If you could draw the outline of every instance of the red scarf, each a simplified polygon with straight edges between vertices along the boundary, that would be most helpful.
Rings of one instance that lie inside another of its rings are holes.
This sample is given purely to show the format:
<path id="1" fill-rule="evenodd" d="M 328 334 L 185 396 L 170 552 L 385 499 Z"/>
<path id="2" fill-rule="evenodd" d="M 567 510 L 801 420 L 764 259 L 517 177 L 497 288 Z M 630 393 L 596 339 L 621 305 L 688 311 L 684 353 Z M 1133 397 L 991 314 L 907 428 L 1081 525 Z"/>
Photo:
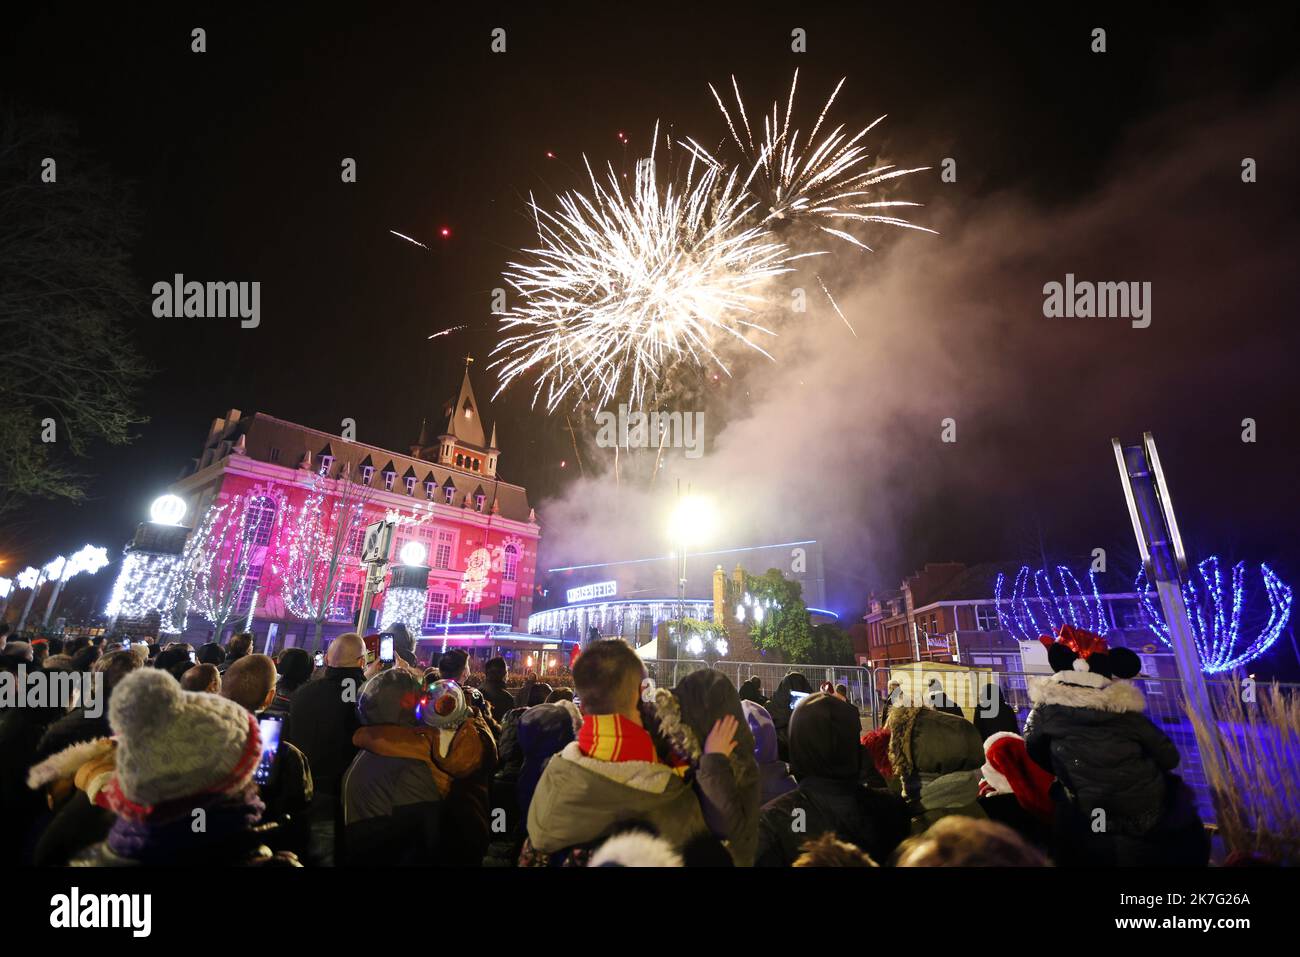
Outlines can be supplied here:
<path id="1" fill-rule="evenodd" d="M 581 754 L 594 759 L 613 762 L 640 761 L 661 763 L 650 734 L 646 729 L 621 715 L 585 715 L 577 737 Z"/>

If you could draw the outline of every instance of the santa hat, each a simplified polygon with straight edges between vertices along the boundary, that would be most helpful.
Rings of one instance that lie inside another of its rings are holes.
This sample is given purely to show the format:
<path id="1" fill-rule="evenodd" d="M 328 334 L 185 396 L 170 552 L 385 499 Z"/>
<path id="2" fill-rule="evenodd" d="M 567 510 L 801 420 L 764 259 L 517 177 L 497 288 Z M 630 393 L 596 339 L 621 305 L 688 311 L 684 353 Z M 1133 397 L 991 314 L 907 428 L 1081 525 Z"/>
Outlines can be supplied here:
<path id="1" fill-rule="evenodd" d="M 683 867 L 682 859 L 669 843 L 658 837 L 638 831 L 621 834 L 611 838 L 594 852 L 589 862 L 588 867 Z"/>
<path id="2" fill-rule="evenodd" d="M 101 795 L 118 814 L 143 817 L 159 804 L 202 795 L 238 793 L 248 786 L 260 758 L 261 743 L 258 725 L 254 715 L 233 701 L 217 695 L 184 691 L 171 674 L 153 669 L 142 669 L 125 676 L 115 688 L 109 704 L 109 724 L 117 735 L 116 778 Z"/>
<path id="3" fill-rule="evenodd" d="M 1054 779 L 1052 775 L 1029 758 L 1023 736 L 1009 732 L 998 732 L 989 736 L 984 745 L 986 761 L 982 768 L 984 782 L 981 787 L 981 796 L 989 793 L 1014 795 L 1021 807 L 1045 822 L 1050 822 L 1053 815 L 1053 804 L 1049 792 Z"/>

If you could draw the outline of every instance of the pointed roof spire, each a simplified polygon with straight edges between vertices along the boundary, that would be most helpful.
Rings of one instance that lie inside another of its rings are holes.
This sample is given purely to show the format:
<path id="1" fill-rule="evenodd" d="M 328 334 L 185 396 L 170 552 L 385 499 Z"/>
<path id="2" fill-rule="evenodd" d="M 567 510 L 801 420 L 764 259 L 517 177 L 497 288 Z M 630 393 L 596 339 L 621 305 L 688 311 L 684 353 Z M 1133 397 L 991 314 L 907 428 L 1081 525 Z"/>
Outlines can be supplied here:
<path id="1" fill-rule="evenodd" d="M 497 436 L 496 423 L 494 422 L 489 443 L 488 448 L 493 449 L 497 449 Z"/>
<path id="2" fill-rule="evenodd" d="M 450 414 L 446 433 L 463 442 L 481 448 L 485 448 L 485 438 L 478 406 L 472 387 L 469 374 L 469 364 L 473 359 L 466 356 L 466 367 L 458 399 Z"/>
<path id="3" fill-rule="evenodd" d="M 430 445 L 427 426 L 427 418 L 422 418 L 422 422 L 417 440 L 417 444 L 421 449 Z"/>

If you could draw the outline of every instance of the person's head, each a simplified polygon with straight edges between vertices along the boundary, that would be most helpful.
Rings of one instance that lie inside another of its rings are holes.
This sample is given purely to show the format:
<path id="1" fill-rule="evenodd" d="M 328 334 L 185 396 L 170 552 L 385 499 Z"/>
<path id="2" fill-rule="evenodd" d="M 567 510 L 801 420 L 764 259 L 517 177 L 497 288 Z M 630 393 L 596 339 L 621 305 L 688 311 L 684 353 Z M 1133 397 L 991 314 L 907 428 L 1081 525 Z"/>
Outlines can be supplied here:
<path id="1" fill-rule="evenodd" d="M 497 656 L 487 660 L 484 667 L 486 680 L 501 683 L 505 681 L 507 674 L 507 665 L 503 657 Z"/>
<path id="2" fill-rule="evenodd" d="M 0 649 L 4 648 L 11 630 L 11 626 L 6 622 L 0 622 Z"/>
<path id="3" fill-rule="evenodd" d="M 420 720 L 419 708 L 425 692 L 419 680 L 406 669 L 388 669 L 375 674 L 362 686 L 357 703 L 357 715 L 362 725 L 397 725 L 411 727 L 418 725 Z"/>
<path id="4" fill-rule="evenodd" d="M 180 682 L 183 689 L 190 692 L 201 692 L 215 694 L 220 694 L 222 686 L 221 674 L 216 666 L 208 663 L 193 665 L 181 675 Z"/>
<path id="5" fill-rule="evenodd" d="M 365 645 L 360 635 L 354 632 L 349 632 L 339 636 L 331 642 L 327 651 L 325 660 L 328 667 L 337 668 L 362 668 L 365 664 Z"/>
<path id="6" fill-rule="evenodd" d="M 253 642 L 253 634 L 244 632 L 235 634 L 228 643 L 227 648 L 227 659 L 233 661 L 238 659 L 250 653 Z"/>
<path id="7" fill-rule="evenodd" d="M 556 688 L 549 693 L 546 698 L 546 703 L 555 703 L 563 700 L 568 701 L 573 701 L 575 697 L 574 691 L 570 688 Z"/>
<path id="8" fill-rule="evenodd" d="M 642 680 L 645 676 L 644 663 L 629 644 L 619 639 L 605 639 L 590 643 L 575 663 L 573 673 L 575 694 L 580 700 L 583 713 L 587 715 L 601 715 L 618 714 L 640 721 L 638 705 Z"/>
<path id="9" fill-rule="evenodd" d="M 237 703 L 215 695 L 187 693 L 171 676 L 155 668 L 141 668 L 124 677 L 109 702 L 109 723 L 117 739 L 115 783 L 108 786 L 110 805 L 118 794 L 135 806 L 155 806 L 192 797 L 241 794 L 250 784 L 262 748 L 258 724 L 253 715 Z"/>
<path id="10" fill-rule="evenodd" d="M 878 867 L 877 863 L 867 854 L 855 845 L 838 839 L 833 831 L 827 831 L 817 838 L 808 841 L 803 844 L 801 854 L 793 863 L 793 867 Z"/>
<path id="11" fill-rule="evenodd" d="M 438 667 L 443 679 L 455 681 L 462 684 L 468 672 L 468 656 L 464 651 L 457 649 L 450 649 L 439 658 Z"/>
<path id="12" fill-rule="evenodd" d="M 199 648 L 196 657 L 197 662 L 218 665 L 224 661 L 224 652 L 220 645 L 214 641 L 206 643 Z"/>
<path id="13" fill-rule="evenodd" d="M 87 645 L 79 650 L 71 656 L 73 661 L 73 670 L 82 672 L 91 670 L 92 666 L 101 656 L 101 652 L 98 646 L 92 645 Z"/>
<path id="14" fill-rule="evenodd" d="M 933 823 L 924 833 L 904 841 L 899 847 L 896 867 L 1038 867 L 1051 866 L 1046 857 L 1008 826 L 990 820 L 971 818 L 959 815 L 948 815 Z"/>
<path id="15" fill-rule="evenodd" d="M 33 658 L 33 663 L 39 668 L 49 653 L 48 640 L 44 638 L 36 638 L 31 643 L 31 647 Z"/>
<path id="16" fill-rule="evenodd" d="M 114 690 L 126 676 L 144 666 L 138 656 L 128 651 L 120 651 L 105 655 L 96 661 L 92 670 L 104 674 L 104 694 L 111 697 Z"/>
<path id="17" fill-rule="evenodd" d="M 843 700 L 848 701 L 848 688 L 846 684 L 842 683 L 835 685 L 834 692 L 835 695 Z"/>
<path id="18" fill-rule="evenodd" d="M 63 672 L 72 670 L 72 658 L 65 654 L 53 654 L 48 656 L 43 663 L 43 667 L 46 671 Z"/>
<path id="19" fill-rule="evenodd" d="M 74 658 L 78 652 L 91 645 L 91 639 L 87 636 L 76 636 L 67 641 L 63 652 Z"/>
<path id="20" fill-rule="evenodd" d="M 153 661 L 153 668 L 166 671 L 171 674 L 179 681 L 192 665 L 189 656 L 190 650 L 188 645 L 183 644 L 179 647 L 169 647 L 159 652 Z"/>
<path id="21" fill-rule="evenodd" d="M 64 653 L 65 647 L 65 639 L 57 636 L 54 636 L 49 639 L 49 655 L 59 655 Z M 0 642 L 0 648 L 3 648 L 3 642 Z"/>
<path id="22" fill-rule="evenodd" d="M 242 657 L 233 662 L 226 671 L 222 683 L 221 693 L 224 697 L 237 702 L 251 712 L 256 713 L 268 707 L 273 699 L 277 674 L 274 662 L 268 655 L 250 654 Z"/>
<path id="23" fill-rule="evenodd" d="M 142 666 L 148 662 L 150 657 L 150 646 L 146 643 L 142 641 L 138 641 L 129 644 L 125 649 L 134 654 Z"/>
<path id="24" fill-rule="evenodd" d="M 311 675 L 313 668 L 313 660 L 304 648 L 286 648 L 281 654 L 277 664 L 281 689 L 286 692 L 294 690 L 303 684 Z"/>
<path id="25" fill-rule="evenodd" d="M 861 722 L 856 708 L 835 696 L 817 692 L 804 699 L 791 716 L 789 726 L 789 753 L 791 769 L 796 778 L 814 777 L 857 781 L 860 767 L 860 744 Z"/>

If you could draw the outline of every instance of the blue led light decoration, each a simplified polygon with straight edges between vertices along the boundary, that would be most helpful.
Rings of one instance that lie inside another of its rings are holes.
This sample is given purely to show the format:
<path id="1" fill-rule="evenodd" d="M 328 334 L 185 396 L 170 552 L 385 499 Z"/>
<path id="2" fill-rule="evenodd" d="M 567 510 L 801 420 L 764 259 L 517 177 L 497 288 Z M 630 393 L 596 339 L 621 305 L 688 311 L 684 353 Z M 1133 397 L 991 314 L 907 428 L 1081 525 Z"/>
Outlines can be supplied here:
<path id="1" fill-rule="evenodd" d="M 1033 641 L 1042 635 L 1054 636 L 1064 624 L 1069 624 L 1103 636 L 1110 630 L 1093 570 L 1088 571 L 1089 590 L 1085 590 L 1071 570 L 1063 565 L 1057 565 L 1055 570 L 1059 591 L 1054 587 L 1051 573 L 1045 568 L 1034 570 L 1022 565 L 1015 579 L 1008 598 L 1002 597 L 1007 577 L 999 572 L 995 585 L 994 601 L 1002 627 L 1023 641 Z"/>
<path id="2" fill-rule="evenodd" d="M 1232 569 L 1231 594 L 1226 590 L 1219 558 L 1211 555 L 1197 565 L 1200 587 L 1191 575 L 1183 587 L 1183 595 L 1203 672 L 1210 674 L 1229 672 L 1257 658 L 1269 649 L 1280 636 L 1290 617 L 1293 592 L 1268 565 L 1261 563 L 1259 568 L 1269 609 L 1268 619 L 1252 640 L 1243 638 L 1243 615 L 1250 597 L 1246 590 L 1246 563 L 1238 562 Z M 1135 583 L 1148 628 L 1164 645 L 1171 646 L 1170 634 L 1153 586 L 1141 569 Z"/>

